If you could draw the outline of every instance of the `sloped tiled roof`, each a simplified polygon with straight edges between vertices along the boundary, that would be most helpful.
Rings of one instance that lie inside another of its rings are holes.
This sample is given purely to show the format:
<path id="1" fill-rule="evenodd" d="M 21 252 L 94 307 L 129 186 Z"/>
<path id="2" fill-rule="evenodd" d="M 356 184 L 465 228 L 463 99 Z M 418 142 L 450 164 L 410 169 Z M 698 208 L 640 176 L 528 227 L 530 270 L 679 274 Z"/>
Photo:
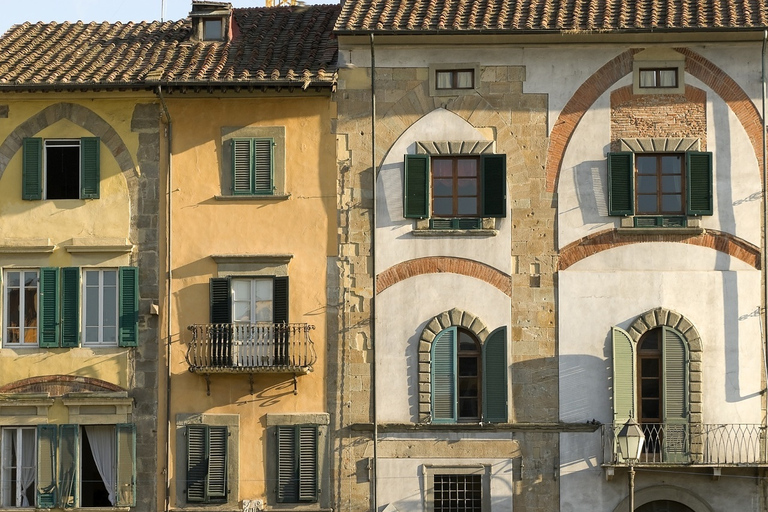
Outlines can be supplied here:
<path id="1" fill-rule="evenodd" d="M 337 67 L 337 42 L 331 31 L 340 9 L 338 5 L 233 9 L 233 37 L 231 42 L 192 41 L 192 19 L 171 22 L 105 23 L 28 23 L 12 26 L 0 40 L 0 88 L 61 88 L 146 87 L 162 84 L 174 86 L 269 86 L 273 85 L 326 86 L 335 84 Z"/>
<path id="2" fill-rule="evenodd" d="M 768 28 L 768 2 L 764 0 L 346 0 L 336 25 L 338 33 L 383 32 L 433 33 L 566 32 L 590 31 L 601 32 L 638 31 L 681 31 L 723 29 Z"/>

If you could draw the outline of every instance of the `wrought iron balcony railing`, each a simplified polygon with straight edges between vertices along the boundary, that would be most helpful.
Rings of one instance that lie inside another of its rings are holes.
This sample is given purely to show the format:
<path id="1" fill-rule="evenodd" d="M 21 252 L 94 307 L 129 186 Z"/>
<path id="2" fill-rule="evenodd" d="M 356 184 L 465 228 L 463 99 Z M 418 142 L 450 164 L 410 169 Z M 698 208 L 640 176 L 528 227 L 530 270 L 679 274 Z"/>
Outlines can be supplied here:
<path id="1" fill-rule="evenodd" d="M 308 333 L 315 327 L 308 324 L 237 324 L 194 324 L 187 328 L 194 333 L 186 354 L 186 358 L 190 372 L 211 373 L 255 373 L 264 372 L 287 373 L 308 373 L 317 359 L 313 343 Z"/>
<path id="2" fill-rule="evenodd" d="M 768 463 L 768 454 L 766 450 L 766 427 L 759 424 L 707 424 L 685 423 L 681 424 L 663 423 L 641 424 L 645 437 L 642 456 L 636 465 L 692 465 L 715 466 L 754 466 Z M 616 438 L 623 425 L 602 425 L 603 451 L 604 463 L 608 465 L 627 465 L 618 452 Z"/>

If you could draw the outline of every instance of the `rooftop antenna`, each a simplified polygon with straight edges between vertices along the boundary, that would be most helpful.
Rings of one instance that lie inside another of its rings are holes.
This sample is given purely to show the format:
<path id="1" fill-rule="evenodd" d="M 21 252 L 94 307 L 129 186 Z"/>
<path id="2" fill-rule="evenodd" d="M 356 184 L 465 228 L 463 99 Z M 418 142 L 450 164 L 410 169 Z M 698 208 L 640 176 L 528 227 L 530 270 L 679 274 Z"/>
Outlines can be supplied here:
<path id="1" fill-rule="evenodd" d="M 165 0 L 161 0 L 161 12 L 160 21 L 162 22 L 164 21 L 165 11 Z"/>

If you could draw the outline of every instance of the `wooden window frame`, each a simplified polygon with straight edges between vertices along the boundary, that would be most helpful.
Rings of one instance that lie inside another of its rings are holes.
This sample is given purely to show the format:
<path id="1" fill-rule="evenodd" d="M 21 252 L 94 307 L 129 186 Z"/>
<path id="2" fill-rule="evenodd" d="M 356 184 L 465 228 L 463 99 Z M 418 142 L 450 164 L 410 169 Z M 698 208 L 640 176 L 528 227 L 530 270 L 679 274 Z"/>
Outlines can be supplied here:
<path id="1" fill-rule="evenodd" d="M 430 213 L 431 211 L 431 218 L 454 218 L 465 217 L 474 218 L 482 216 L 482 206 L 481 159 L 476 156 L 432 156 L 430 159 L 430 166 L 432 170 L 430 173 L 430 177 L 432 192 Z M 435 181 L 447 178 L 435 176 L 435 163 L 438 161 L 451 161 L 452 173 L 451 179 L 452 183 L 452 187 L 451 195 L 439 196 L 435 195 Z M 435 213 L 435 200 L 441 198 L 448 198 L 452 198 L 452 213 L 440 214 Z M 459 161 L 473 161 L 475 164 L 475 177 L 465 177 L 459 176 Z M 475 180 L 476 191 L 474 195 L 459 195 L 459 179 L 466 180 Z M 460 198 L 475 198 L 475 212 L 465 214 L 459 213 L 459 202 Z"/>
<path id="2" fill-rule="evenodd" d="M 648 67 L 644 68 L 640 67 L 638 71 L 638 87 L 645 90 L 652 89 L 675 89 L 679 87 L 679 69 L 676 67 Z M 675 80 L 673 85 L 660 85 L 661 81 L 661 71 L 674 71 Z M 653 72 L 655 85 L 649 86 L 643 86 L 641 78 L 642 73 Z"/>
<path id="3" fill-rule="evenodd" d="M 641 153 L 635 155 L 634 160 L 635 200 L 635 211 L 637 216 L 680 215 L 685 215 L 687 210 L 686 199 L 687 195 L 686 178 L 686 155 L 683 153 Z M 654 175 L 656 180 L 656 186 L 653 194 L 640 191 L 639 181 L 642 176 L 648 177 L 653 175 L 651 173 L 641 174 L 638 163 L 641 159 L 646 160 L 655 159 L 656 162 Z M 666 157 L 675 157 L 679 158 L 680 164 L 679 173 L 671 174 L 664 174 L 662 168 L 662 160 Z M 665 193 L 663 189 L 663 180 L 665 176 L 679 176 L 680 182 L 680 191 L 672 193 Z M 652 212 L 639 212 L 641 196 L 649 196 L 651 195 L 656 196 L 656 209 Z M 665 196 L 680 196 L 680 210 L 663 211 L 663 201 Z"/>
<path id="4" fill-rule="evenodd" d="M 465 68 L 461 69 L 441 69 L 435 70 L 435 89 L 439 91 L 456 90 L 473 90 L 475 87 L 475 70 L 472 68 Z M 470 73 L 471 79 L 471 84 L 465 88 L 458 85 L 458 79 L 459 73 L 466 73 Z M 447 87 L 440 87 L 439 82 L 439 78 L 441 74 L 446 74 L 450 75 L 450 85 Z"/>

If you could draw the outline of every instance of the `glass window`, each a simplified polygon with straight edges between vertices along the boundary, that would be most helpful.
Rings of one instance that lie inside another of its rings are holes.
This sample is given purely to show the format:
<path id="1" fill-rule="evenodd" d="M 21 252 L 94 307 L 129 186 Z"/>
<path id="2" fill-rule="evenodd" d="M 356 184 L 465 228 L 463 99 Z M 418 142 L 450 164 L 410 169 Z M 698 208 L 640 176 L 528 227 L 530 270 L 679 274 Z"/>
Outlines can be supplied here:
<path id="1" fill-rule="evenodd" d="M 116 345 L 118 340 L 118 281 L 116 268 L 109 270 L 83 270 L 83 344 L 97 344 Z"/>
<path id="2" fill-rule="evenodd" d="M 46 199 L 78 199 L 80 195 L 80 140 L 45 140 L 45 169 Z"/>
<path id="3" fill-rule="evenodd" d="M 5 346 L 37 346 L 38 340 L 38 289 L 39 275 L 37 270 L 7 270 L 5 274 L 4 320 L 6 328 L 4 342 Z"/>
<path id="4" fill-rule="evenodd" d="M 479 159 L 475 157 L 436 157 L 431 160 L 432 170 L 432 214 L 436 217 L 475 217 L 480 214 Z"/>
<path id="5" fill-rule="evenodd" d="M 271 278 L 240 278 L 232 279 L 233 307 L 233 319 L 234 323 L 244 323 L 273 322 L 273 279 Z"/>
<path id="6" fill-rule="evenodd" d="M 203 21 L 203 40 L 209 41 L 216 40 L 223 40 L 223 23 L 221 18 L 217 18 L 215 19 L 207 19 Z"/>
<path id="7" fill-rule="evenodd" d="M 636 156 L 636 179 L 635 183 L 637 214 L 641 215 L 684 214 L 683 156 L 679 154 L 641 154 Z"/>
<path id="8" fill-rule="evenodd" d="M 678 84 L 677 74 L 678 72 L 677 68 L 661 68 L 657 69 L 641 69 L 639 72 L 639 84 L 640 88 L 676 88 Z"/>
<path id="9" fill-rule="evenodd" d="M 3 507 L 35 507 L 36 471 L 36 434 L 34 428 L 3 428 L 0 446 L 2 455 L 0 466 L 0 502 Z"/>
<path id="10" fill-rule="evenodd" d="M 451 89 L 474 89 L 474 70 L 470 69 L 465 69 L 463 70 L 442 70 L 436 71 L 436 89 L 440 90 Z"/>

